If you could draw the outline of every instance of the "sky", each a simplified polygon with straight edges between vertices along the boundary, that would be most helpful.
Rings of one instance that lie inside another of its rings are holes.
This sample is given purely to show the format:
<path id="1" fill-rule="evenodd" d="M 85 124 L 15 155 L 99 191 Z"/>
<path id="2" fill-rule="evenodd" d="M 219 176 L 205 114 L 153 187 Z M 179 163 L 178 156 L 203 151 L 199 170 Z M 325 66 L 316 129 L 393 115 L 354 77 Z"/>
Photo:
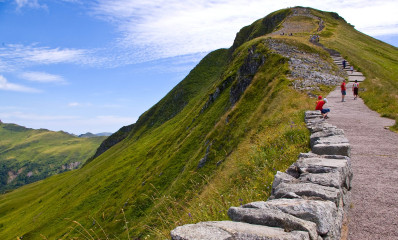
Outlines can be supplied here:
<path id="1" fill-rule="evenodd" d="M 312 7 L 320 10 L 336 12 L 360 31 L 398 47 L 398 0 L 326 0 L 322 1 L 296 0 L 160 0 L 0 0 L 0 121 L 7 123 L 14 123 L 31 128 L 41 128 L 78 134 L 89 132 L 116 132 L 120 127 L 134 123 L 140 115 L 154 105 L 188 74 L 191 69 L 208 53 L 219 48 L 229 48 L 232 44 L 236 34 L 241 28 L 274 11 L 284 8 L 298 6 Z"/>

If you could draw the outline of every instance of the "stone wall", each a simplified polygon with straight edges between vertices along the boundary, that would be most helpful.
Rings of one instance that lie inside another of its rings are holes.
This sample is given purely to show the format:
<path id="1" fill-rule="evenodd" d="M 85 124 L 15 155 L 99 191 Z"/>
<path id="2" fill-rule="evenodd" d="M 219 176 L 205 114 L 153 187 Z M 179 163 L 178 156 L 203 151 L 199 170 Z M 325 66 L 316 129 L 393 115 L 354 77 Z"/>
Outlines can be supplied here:
<path id="1" fill-rule="evenodd" d="M 212 221 L 180 226 L 171 231 L 172 239 L 179 240 L 220 239 L 224 240 L 243 239 L 262 239 L 283 240 L 303 239 L 320 240 L 325 239 L 329 240 L 340 239 L 343 219 L 349 205 L 352 174 L 350 162 L 350 145 L 344 135 L 344 131 L 329 124 L 321 118 L 319 111 L 307 111 L 304 116 L 308 128 L 311 132 L 310 142 L 312 151 L 308 153 L 302 153 L 296 162 L 289 167 L 285 172 L 279 172 L 275 175 L 270 198 L 266 201 L 253 202 L 237 207 L 231 207 L 228 211 L 228 215 L 232 221 Z"/>

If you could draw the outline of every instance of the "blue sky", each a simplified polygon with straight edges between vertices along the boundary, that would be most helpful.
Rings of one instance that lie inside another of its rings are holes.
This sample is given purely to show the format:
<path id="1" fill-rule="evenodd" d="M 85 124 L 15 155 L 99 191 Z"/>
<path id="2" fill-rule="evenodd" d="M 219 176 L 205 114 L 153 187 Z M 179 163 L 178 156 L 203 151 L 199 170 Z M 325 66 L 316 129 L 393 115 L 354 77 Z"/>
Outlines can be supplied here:
<path id="1" fill-rule="evenodd" d="M 398 47 L 398 1 L 394 0 L 371 1 L 367 0 L 337 1 L 328 0 L 316 2 L 307 0 L 284 0 L 280 1 L 254 0 L 241 1 L 235 0 L 140 0 L 0 0 L 0 118 L 3 122 L 14 123 L 33 128 L 44 128 L 57 131 L 62 130 L 77 134 L 88 132 L 113 132 L 124 126 L 135 122 L 142 113 L 158 101 L 174 86 L 185 77 L 194 66 L 209 52 L 216 49 L 230 47 L 237 32 L 243 27 L 275 10 L 300 5 L 338 13 L 359 30 Z"/>

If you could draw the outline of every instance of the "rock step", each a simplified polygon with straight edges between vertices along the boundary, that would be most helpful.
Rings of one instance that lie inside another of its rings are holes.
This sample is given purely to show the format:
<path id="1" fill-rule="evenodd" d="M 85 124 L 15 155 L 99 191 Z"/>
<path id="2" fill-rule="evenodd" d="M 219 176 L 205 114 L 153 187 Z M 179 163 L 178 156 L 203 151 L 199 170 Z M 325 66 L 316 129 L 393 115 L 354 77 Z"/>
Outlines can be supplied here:
<path id="1" fill-rule="evenodd" d="M 350 73 L 352 72 L 348 72 L 348 75 L 351 76 L 365 76 L 360 72 L 358 72 L 354 70 L 354 72 Z"/>
<path id="2" fill-rule="evenodd" d="M 351 82 L 356 82 L 354 81 L 363 82 L 365 79 L 364 75 L 360 72 L 355 70 L 351 73 L 351 66 L 349 62 L 347 60 L 346 63 L 346 67 L 342 70 L 345 70 L 348 75 L 348 80 Z M 341 66 L 343 65 L 342 61 L 345 59 L 340 56 L 331 56 L 333 60 L 336 65 Z"/>
<path id="3" fill-rule="evenodd" d="M 364 76 L 348 76 L 348 80 L 351 82 L 354 82 L 356 79 L 358 82 L 362 82 L 366 79 L 365 78 Z"/>

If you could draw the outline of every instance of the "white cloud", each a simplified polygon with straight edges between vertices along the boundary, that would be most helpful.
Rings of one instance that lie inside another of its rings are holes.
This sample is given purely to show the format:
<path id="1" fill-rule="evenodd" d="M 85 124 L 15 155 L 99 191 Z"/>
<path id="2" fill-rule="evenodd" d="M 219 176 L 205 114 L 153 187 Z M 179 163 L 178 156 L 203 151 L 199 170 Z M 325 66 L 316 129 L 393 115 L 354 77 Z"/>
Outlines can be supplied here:
<path id="1" fill-rule="evenodd" d="M 393 35 L 394 35 L 398 34 L 398 24 L 394 25 L 390 25 L 386 26 L 387 25 L 379 26 L 375 26 L 363 27 L 359 28 L 359 30 L 367 34 L 374 36 Z"/>
<path id="2" fill-rule="evenodd" d="M 80 103 L 76 102 L 72 102 L 67 105 L 70 107 L 76 107 L 80 106 Z"/>
<path id="3" fill-rule="evenodd" d="M 3 63 L 0 62 L 0 68 L 3 64 L 2 70 L 7 66 L 14 66 L 13 71 L 17 67 L 23 67 L 33 65 L 46 65 L 53 64 L 68 63 L 84 65 L 94 65 L 104 60 L 94 56 L 94 50 L 77 49 L 41 47 L 34 45 L 27 46 L 19 44 L 8 44 L 0 48 L 0 56 L 2 59 Z"/>
<path id="4" fill-rule="evenodd" d="M 27 80 L 36 82 L 47 83 L 57 83 L 64 84 L 66 83 L 65 79 L 61 76 L 47 73 L 43 72 L 25 72 L 21 74 L 20 73 L 20 77 Z"/>
<path id="5" fill-rule="evenodd" d="M 398 0 L 376 0 L 371 2 L 367 0 L 344 0 L 340 1 L 330 0 L 323 1 L 297 0 L 272 1 L 268 0 L 249 0 L 245 1 L 235 0 L 202 1 L 192 0 L 181 1 L 177 0 L 158 0 L 144 1 L 122 0 L 98 0 L 94 8 L 95 15 L 115 24 L 120 32 L 121 36 L 118 41 L 121 47 L 134 50 L 130 55 L 141 61 L 201 52 L 207 52 L 219 48 L 230 47 L 237 32 L 244 26 L 250 24 L 254 21 L 265 16 L 273 11 L 284 8 L 298 6 L 307 6 L 322 10 L 337 12 L 360 30 L 368 34 L 376 33 L 368 27 L 378 27 L 378 31 L 385 33 L 395 33 L 396 28 L 388 27 L 398 23 L 398 16 L 395 11 L 398 7 Z"/>
<path id="6" fill-rule="evenodd" d="M 378 1 L 372 1 L 371 3 L 365 4 L 365 1 L 359 1 L 354 5 L 348 5 L 339 9 L 339 13 L 359 30 L 367 34 L 374 36 L 388 34 L 398 34 L 398 16 L 397 12 L 398 6 L 398 1 L 384 0 L 380 0 Z"/>
<path id="7" fill-rule="evenodd" d="M 24 92 L 28 92 L 33 93 L 40 92 L 40 91 L 36 89 L 23 86 L 18 84 L 14 84 L 7 81 L 7 80 L 4 76 L 0 75 L 0 90 L 11 91 Z"/>
<path id="8" fill-rule="evenodd" d="M 37 48 L 29 51 L 26 51 L 24 56 L 23 57 L 24 60 L 26 60 L 43 64 L 65 63 L 69 63 L 79 61 L 81 61 L 82 57 L 84 56 L 85 52 L 84 50 L 66 49 L 62 49 L 62 50 L 58 48 L 53 49 L 43 48 Z"/>
<path id="9" fill-rule="evenodd" d="M 278 9 L 297 6 L 307 6 L 327 11 L 333 11 L 338 13 L 364 33 L 372 35 L 393 34 L 398 32 L 398 16 L 395 11 L 398 7 L 398 1 L 394 0 L 343 0 L 339 1 L 331 0 L 320 1 L 304 0 L 283 0 L 279 1 L 263 0 L 188 0 L 184 1 L 176 0 L 155 0 L 147 1 L 125 0 L 97 0 L 89 3 L 78 0 L 61 0 L 72 4 L 85 5 L 85 9 L 92 8 L 92 14 L 112 23 L 118 29 L 119 35 L 115 41 L 117 44 L 94 50 L 13 45 L 6 48 L 0 48 L 0 57 L 5 57 L 6 61 L 0 63 L 0 71 L 16 64 L 47 64 L 68 63 L 100 67 L 116 67 L 129 64 L 201 52 L 205 53 L 220 48 L 227 48 L 231 46 L 237 32 L 244 26 Z M 42 6 L 43 0 L 16 0 L 17 5 L 21 7 L 28 6 L 33 7 Z"/>
<path id="10" fill-rule="evenodd" d="M 47 9 L 47 6 L 44 4 L 39 4 L 38 0 L 15 0 L 15 2 L 17 5 L 17 9 L 20 9 L 24 7 L 35 8 L 40 8 Z"/>
<path id="11" fill-rule="evenodd" d="M 93 105 L 90 103 L 84 103 L 74 102 L 70 102 L 69 104 L 68 102 L 68 107 L 89 107 Z"/>

